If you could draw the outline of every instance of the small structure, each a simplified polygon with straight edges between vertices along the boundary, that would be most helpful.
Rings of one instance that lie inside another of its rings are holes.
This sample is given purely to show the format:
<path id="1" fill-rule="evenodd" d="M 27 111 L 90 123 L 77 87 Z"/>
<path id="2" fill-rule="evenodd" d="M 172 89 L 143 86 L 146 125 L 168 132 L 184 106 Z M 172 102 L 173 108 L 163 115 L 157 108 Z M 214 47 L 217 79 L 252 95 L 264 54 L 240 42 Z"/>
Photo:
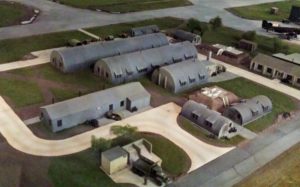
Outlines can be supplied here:
<path id="1" fill-rule="evenodd" d="M 204 105 L 191 100 L 188 100 L 183 106 L 180 114 L 187 119 L 191 121 L 200 127 L 206 130 L 214 135 L 219 138 L 225 137 L 229 137 L 231 136 L 229 135 L 235 131 L 231 130 L 235 128 L 234 123 L 230 120 L 226 118 L 219 113 L 215 111 L 209 109 Z"/>
<path id="2" fill-rule="evenodd" d="M 138 37 L 129 38 L 118 40 L 109 41 L 103 42 L 95 42 L 88 45 L 74 47 L 57 50 L 52 51 L 50 59 L 51 64 L 63 72 L 74 72 L 79 70 L 86 69 L 93 67 L 96 61 L 100 59 L 110 57 L 142 50 L 164 46 L 169 44 L 167 37 L 161 33 L 157 33 L 155 34 L 151 34 Z"/>
<path id="3" fill-rule="evenodd" d="M 185 61 L 167 66 L 162 67 L 158 69 L 153 73 L 152 77 L 152 81 L 166 89 L 174 93 L 176 93 L 188 90 L 196 87 L 201 85 L 205 83 L 207 83 L 209 77 L 208 72 L 205 65 L 200 62 L 197 60 L 187 60 L 189 61 Z"/>
<path id="4" fill-rule="evenodd" d="M 83 123 L 89 120 L 99 119 L 105 115 L 109 111 L 116 111 L 127 110 L 133 112 L 146 107 L 150 105 L 150 98 L 151 96 L 139 82 L 134 82 L 123 85 L 96 92 L 79 97 L 60 102 L 53 104 L 47 106 L 41 107 L 41 115 L 40 117 L 42 122 L 50 126 L 53 132 L 60 131 L 64 129 L 73 127 Z"/>
<path id="5" fill-rule="evenodd" d="M 289 18 L 290 21 L 295 23 L 299 23 L 300 21 L 300 7 L 296 6 L 292 6 L 292 7 Z"/>
<path id="6" fill-rule="evenodd" d="M 197 51 L 195 47 L 189 42 L 184 42 L 179 44 L 165 46 L 158 48 L 150 49 L 138 52 L 107 58 L 102 59 L 97 62 L 94 68 L 94 73 L 99 76 L 105 79 L 114 84 L 117 84 L 135 80 L 145 75 L 153 72 L 153 70 L 161 66 L 175 63 L 183 61 L 189 59 L 193 59 L 197 58 Z"/>
<path id="7" fill-rule="evenodd" d="M 271 7 L 270 12 L 270 13 L 274 15 L 277 14 L 278 14 L 279 10 L 279 8 L 277 7 Z"/>
<path id="8" fill-rule="evenodd" d="M 150 25 L 146 26 L 133 28 L 130 30 L 131 36 L 135 37 L 138 36 L 149 34 L 156 33 L 160 32 L 160 30 L 158 26 L 156 25 Z"/>
<path id="9" fill-rule="evenodd" d="M 257 43 L 247 40 L 243 39 L 242 38 L 239 42 L 238 47 L 239 45 L 239 48 L 247 51 L 252 52 L 256 51 L 257 47 Z"/>
<path id="10" fill-rule="evenodd" d="M 250 69 L 255 72 L 259 73 L 265 76 L 269 77 L 273 79 L 278 79 L 284 81 L 284 82 L 296 87 L 300 87 L 300 54 L 290 54 L 292 55 L 277 54 L 270 56 L 262 54 L 258 54 L 252 61 L 250 65 Z"/>
<path id="11" fill-rule="evenodd" d="M 127 151 L 129 154 L 129 164 L 131 164 L 138 160 L 141 156 L 146 158 L 150 160 L 159 165 L 161 165 L 162 161 L 159 157 L 152 152 L 152 145 L 148 140 L 144 139 L 141 139 L 124 146 L 123 145 L 123 149 Z"/>
<path id="12" fill-rule="evenodd" d="M 170 34 L 174 39 L 182 41 L 188 41 L 196 45 L 202 44 L 201 43 L 201 36 L 193 33 L 178 29 L 171 31 Z"/>
<path id="13" fill-rule="evenodd" d="M 113 148 L 108 150 L 101 153 L 101 167 L 103 171 L 109 175 L 111 175 L 121 170 L 126 168 L 128 164 L 128 158 L 129 160 L 128 153 L 124 149 L 119 146 Z"/>
<path id="14" fill-rule="evenodd" d="M 206 55 L 207 57 L 211 52 L 211 56 L 214 58 L 227 63 L 236 64 L 242 64 L 248 62 L 249 56 L 249 54 L 237 49 L 233 47 L 230 47 L 219 44 L 210 45 L 208 44 L 202 44 L 197 46 L 198 51 L 202 54 Z"/>
<path id="15" fill-rule="evenodd" d="M 214 87 L 207 87 L 195 92 L 190 95 L 189 96 L 189 100 L 192 100 L 203 104 L 207 106 L 212 110 L 214 110 L 222 113 L 225 109 L 227 107 L 234 103 L 239 102 L 239 99 L 235 94 L 217 86 L 212 86 Z"/>
<path id="16" fill-rule="evenodd" d="M 241 125 L 245 125 L 267 114 L 272 111 L 272 104 L 271 100 L 267 97 L 262 95 L 255 97 L 251 99 L 243 100 L 239 103 L 234 104 L 230 107 L 226 109 L 225 110 L 223 114 L 223 115 L 227 117 L 233 121 Z"/>

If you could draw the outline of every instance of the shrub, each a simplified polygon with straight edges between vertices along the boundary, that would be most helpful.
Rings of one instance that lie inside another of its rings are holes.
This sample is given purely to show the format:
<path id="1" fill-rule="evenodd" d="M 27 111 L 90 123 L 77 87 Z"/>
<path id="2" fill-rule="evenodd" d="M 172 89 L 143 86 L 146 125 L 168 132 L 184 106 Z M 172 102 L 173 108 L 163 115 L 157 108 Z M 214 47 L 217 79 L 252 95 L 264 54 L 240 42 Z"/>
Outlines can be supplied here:
<path id="1" fill-rule="evenodd" d="M 244 32 L 242 35 L 242 38 L 250 41 L 254 41 L 256 38 L 256 31 L 246 31 L 248 32 Z"/>
<path id="2" fill-rule="evenodd" d="M 223 23 L 222 24 L 222 19 L 218 16 L 214 18 L 212 18 L 209 22 L 211 26 L 212 24 L 212 27 L 214 30 L 218 28 L 222 27 Z"/>

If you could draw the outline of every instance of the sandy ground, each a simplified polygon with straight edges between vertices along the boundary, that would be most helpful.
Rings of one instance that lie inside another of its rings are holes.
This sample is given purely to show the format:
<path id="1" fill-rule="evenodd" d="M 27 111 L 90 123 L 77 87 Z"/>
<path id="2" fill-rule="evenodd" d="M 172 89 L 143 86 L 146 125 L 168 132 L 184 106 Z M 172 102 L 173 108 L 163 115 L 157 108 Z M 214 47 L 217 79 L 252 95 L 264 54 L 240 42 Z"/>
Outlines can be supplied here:
<path id="1" fill-rule="evenodd" d="M 91 136 L 94 135 L 97 137 L 112 138 L 115 136 L 110 132 L 110 127 L 114 125 L 122 125 L 129 124 L 138 127 L 139 131 L 142 131 L 154 133 L 161 135 L 167 138 L 183 149 L 188 154 L 192 161 L 190 172 L 233 149 L 233 147 L 227 148 L 222 148 L 210 145 L 203 142 L 194 137 L 179 127 L 176 120 L 181 108 L 177 104 L 171 103 L 147 111 L 128 118 L 94 130 L 62 140 L 47 140 L 36 137 L 30 130 L 11 109 L 4 100 L 3 98 L 0 98 L 0 131 L 10 145 L 16 149 L 25 153 L 40 156 L 60 156 L 75 153 L 86 149 L 90 147 Z"/>

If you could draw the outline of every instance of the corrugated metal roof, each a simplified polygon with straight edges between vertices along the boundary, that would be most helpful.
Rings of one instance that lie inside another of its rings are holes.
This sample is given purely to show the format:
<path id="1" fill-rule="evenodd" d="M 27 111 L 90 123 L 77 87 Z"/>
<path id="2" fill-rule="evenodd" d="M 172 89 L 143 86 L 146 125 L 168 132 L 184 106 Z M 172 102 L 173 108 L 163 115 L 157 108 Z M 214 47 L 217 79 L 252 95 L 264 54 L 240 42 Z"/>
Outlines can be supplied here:
<path id="1" fill-rule="evenodd" d="M 139 97 L 142 95 L 151 97 L 150 95 L 145 89 L 139 82 L 130 83 L 100 91 L 89 94 L 64 101 L 42 107 L 46 110 L 51 120 L 52 119 L 58 119 L 64 116 L 77 113 L 82 111 L 95 110 L 100 107 L 110 104 L 110 102 L 115 100 L 122 99 L 129 97 L 134 98 L 135 96 Z"/>
<path id="2" fill-rule="evenodd" d="M 174 56 L 182 58 L 184 60 L 186 56 L 196 58 L 197 56 L 197 51 L 195 47 L 189 42 L 184 42 L 178 44 L 165 46 L 146 50 L 112 57 L 106 58 L 100 60 L 96 63 L 95 68 L 103 63 L 107 65 L 112 73 L 122 71 L 124 76 L 126 76 L 126 70 L 131 70 L 135 72 L 137 71 L 137 68 L 143 69 L 144 68 L 148 68 L 148 71 L 152 71 L 153 67 L 164 65 L 166 63 L 173 63 Z"/>
<path id="3" fill-rule="evenodd" d="M 55 56 L 60 56 L 63 61 L 63 67 L 65 71 L 75 71 L 76 69 L 80 69 L 80 67 L 88 67 L 99 59 L 132 52 L 137 51 L 143 50 L 151 48 L 160 47 L 169 44 L 167 37 L 161 33 L 154 34 L 144 35 L 143 36 L 111 41 L 103 42 L 99 42 L 93 43 L 88 45 L 80 46 L 58 50 L 54 50 L 51 54 L 51 61 Z"/>
<path id="4" fill-rule="evenodd" d="M 172 77 L 174 84 L 177 88 L 180 87 L 180 81 L 189 81 L 189 78 L 195 78 L 195 82 L 200 82 L 196 80 L 199 79 L 199 76 L 205 76 L 203 80 L 208 79 L 209 75 L 206 67 L 205 64 L 204 64 L 197 60 L 187 60 L 189 61 L 184 61 L 180 63 L 176 63 L 171 65 L 165 66 L 160 68 L 160 71 L 164 71 L 166 72 Z"/>
<path id="5" fill-rule="evenodd" d="M 156 33 L 160 31 L 159 27 L 156 25 L 150 25 L 146 26 L 133 28 L 131 30 L 132 35 L 135 36 L 139 36 L 147 34 Z"/>
<path id="6" fill-rule="evenodd" d="M 173 31 L 171 31 L 171 35 L 173 35 L 173 37 L 178 39 L 185 40 L 192 42 L 196 37 L 200 37 L 200 36 L 193 33 L 178 29 L 177 29 Z"/>

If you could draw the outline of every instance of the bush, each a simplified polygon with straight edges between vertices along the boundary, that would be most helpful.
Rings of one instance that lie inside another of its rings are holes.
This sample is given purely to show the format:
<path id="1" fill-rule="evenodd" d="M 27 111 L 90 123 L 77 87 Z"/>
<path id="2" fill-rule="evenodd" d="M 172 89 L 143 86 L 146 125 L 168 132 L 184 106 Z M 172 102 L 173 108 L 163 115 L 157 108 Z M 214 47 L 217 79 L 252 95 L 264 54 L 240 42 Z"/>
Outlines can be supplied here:
<path id="1" fill-rule="evenodd" d="M 208 25 L 204 24 L 201 24 L 201 22 L 193 18 L 192 18 L 188 20 L 187 27 L 189 31 L 193 33 L 200 32 L 201 34 L 202 37 L 204 33 L 209 30 L 209 29 Z"/>
<path id="2" fill-rule="evenodd" d="M 256 31 L 247 31 L 249 32 L 245 32 L 242 34 L 242 38 L 250 41 L 254 41 L 256 38 L 256 34 L 257 36 Z"/>
<path id="3" fill-rule="evenodd" d="M 112 126 L 111 129 L 112 133 L 117 136 L 130 137 L 134 136 L 135 135 L 137 131 L 137 127 L 133 127 L 127 124 L 126 126 Z"/>
<path id="4" fill-rule="evenodd" d="M 212 24 L 212 27 L 214 30 L 218 28 L 222 27 L 223 23 L 222 24 L 222 19 L 218 16 L 214 18 L 212 18 L 209 22 L 211 26 Z"/>
<path id="5" fill-rule="evenodd" d="M 93 135 L 91 139 L 91 145 L 92 149 L 96 152 L 102 152 L 108 150 L 110 147 L 111 149 L 112 141 L 113 140 L 102 138 L 98 138 L 98 139 Z"/>

